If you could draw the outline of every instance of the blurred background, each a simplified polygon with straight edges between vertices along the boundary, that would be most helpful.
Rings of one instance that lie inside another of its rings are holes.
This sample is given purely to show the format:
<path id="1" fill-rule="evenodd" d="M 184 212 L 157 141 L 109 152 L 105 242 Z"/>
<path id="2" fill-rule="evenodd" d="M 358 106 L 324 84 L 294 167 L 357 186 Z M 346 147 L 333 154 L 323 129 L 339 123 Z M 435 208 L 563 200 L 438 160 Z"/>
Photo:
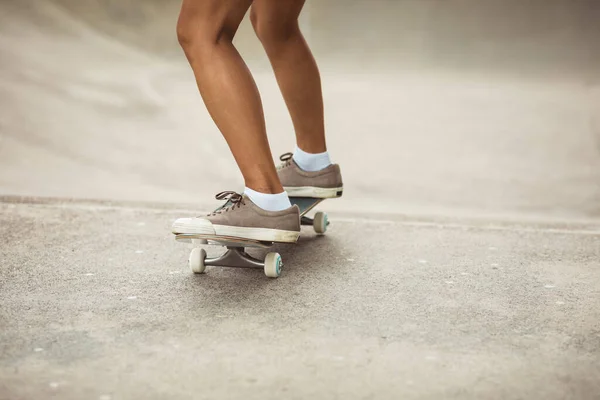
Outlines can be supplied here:
<path id="1" fill-rule="evenodd" d="M 301 22 L 322 72 L 329 149 L 335 161 L 341 164 L 346 186 L 344 198 L 327 206 L 330 210 L 508 218 L 589 219 L 600 215 L 600 2 L 591 0 L 308 0 Z M 0 0 L 0 194 L 182 203 L 207 210 L 215 205 L 212 195 L 221 190 L 241 190 L 243 183 L 229 150 L 204 108 L 191 71 L 176 41 L 175 28 L 180 0 Z M 294 148 L 292 125 L 263 50 L 246 18 L 235 41 L 251 69 L 261 90 L 274 157 Z"/>

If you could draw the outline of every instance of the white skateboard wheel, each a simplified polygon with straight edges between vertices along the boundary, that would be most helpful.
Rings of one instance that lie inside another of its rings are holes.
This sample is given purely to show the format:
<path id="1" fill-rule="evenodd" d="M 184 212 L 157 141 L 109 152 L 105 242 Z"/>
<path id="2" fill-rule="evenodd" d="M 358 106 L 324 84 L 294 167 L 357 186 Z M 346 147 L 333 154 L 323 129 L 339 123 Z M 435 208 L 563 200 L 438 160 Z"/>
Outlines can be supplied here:
<path id="1" fill-rule="evenodd" d="M 189 258 L 189 265 L 193 273 L 198 274 L 204 273 L 206 268 L 205 261 L 207 255 L 205 250 L 200 248 L 194 248 L 191 252 Z"/>
<path id="2" fill-rule="evenodd" d="M 265 275 L 272 278 L 276 278 L 280 276 L 281 272 L 281 267 L 283 266 L 281 257 L 279 253 L 268 253 L 265 258 L 264 265 L 264 269 Z"/>
<path id="3" fill-rule="evenodd" d="M 316 213 L 313 219 L 313 225 L 314 231 L 318 234 L 323 234 L 327 231 L 328 221 L 328 217 L 326 213 L 320 211 Z"/>

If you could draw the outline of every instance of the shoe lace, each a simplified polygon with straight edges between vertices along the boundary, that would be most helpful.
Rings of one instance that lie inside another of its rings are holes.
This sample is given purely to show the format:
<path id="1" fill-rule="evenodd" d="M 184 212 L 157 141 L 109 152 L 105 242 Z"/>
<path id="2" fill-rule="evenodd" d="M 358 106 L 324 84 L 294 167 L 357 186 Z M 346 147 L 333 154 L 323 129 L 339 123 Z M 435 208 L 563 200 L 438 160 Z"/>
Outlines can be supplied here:
<path id="1" fill-rule="evenodd" d="M 218 200 L 226 200 L 223 206 L 222 206 L 216 210 L 209 214 L 209 216 L 213 216 L 219 214 L 238 208 L 245 204 L 244 197 L 240 194 L 234 191 L 224 191 L 219 193 L 214 197 Z"/>
<path id="2" fill-rule="evenodd" d="M 280 160 L 282 161 L 282 164 L 277 167 L 277 170 L 279 170 L 286 167 L 290 165 L 292 160 L 293 154 L 294 153 L 288 152 L 286 153 L 285 153 L 280 156 Z"/>

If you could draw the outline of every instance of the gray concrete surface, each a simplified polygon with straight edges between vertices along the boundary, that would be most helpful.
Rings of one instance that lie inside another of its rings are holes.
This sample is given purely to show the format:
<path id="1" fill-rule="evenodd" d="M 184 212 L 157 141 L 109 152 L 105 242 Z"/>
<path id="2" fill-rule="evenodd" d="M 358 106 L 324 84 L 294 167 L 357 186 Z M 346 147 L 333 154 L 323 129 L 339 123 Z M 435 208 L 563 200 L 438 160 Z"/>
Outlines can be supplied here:
<path id="1" fill-rule="evenodd" d="M 233 160 L 203 106 L 173 33 L 179 1 L 144 0 L 5 0 L 0 2 L 0 399 L 273 398 L 381 398 L 600 399 L 600 46 L 600 4 L 594 0 L 495 0 L 309 1 L 301 22 L 323 72 L 329 148 L 344 172 L 345 192 L 343 199 L 322 203 L 334 222 L 328 235 L 316 238 L 306 230 L 297 246 L 278 246 L 286 264 L 282 278 L 270 281 L 257 271 L 211 268 L 206 276 L 193 276 L 186 267 L 187 247 L 174 241 L 167 228 L 176 217 L 198 214 L 214 207 L 213 193 L 243 185 Z M 293 147 L 292 126 L 264 56 L 246 20 L 235 41 L 255 75 L 263 97 L 270 139 L 275 155 Z"/>
<path id="2" fill-rule="evenodd" d="M 278 246 L 286 265 L 282 277 L 270 281 L 260 271 L 210 268 L 205 276 L 195 276 L 186 269 L 187 246 L 174 241 L 168 231 L 171 220 L 187 210 L 87 203 L 29 202 L 7 197 L 0 205 L 3 268 L 0 272 L 1 333 L 0 391 L 5 399 L 59 398 L 64 399 L 242 398 L 246 399 L 305 398 L 490 398 L 595 399 L 600 391 L 600 268 L 600 225 L 520 225 L 459 220 L 440 222 L 390 216 L 370 220 L 350 214 L 334 214 L 330 234 L 320 238 L 306 230 L 297 246 Z"/>

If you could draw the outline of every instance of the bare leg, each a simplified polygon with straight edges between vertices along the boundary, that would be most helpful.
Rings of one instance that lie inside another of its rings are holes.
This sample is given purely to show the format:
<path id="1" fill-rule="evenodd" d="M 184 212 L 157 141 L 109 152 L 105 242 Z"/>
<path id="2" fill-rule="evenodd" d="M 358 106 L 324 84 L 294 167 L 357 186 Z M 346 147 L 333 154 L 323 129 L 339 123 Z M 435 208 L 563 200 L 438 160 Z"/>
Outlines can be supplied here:
<path id="1" fill-rule="evenodd" d="M 321 83 L 318 67 L 310 50 L 299 28 L 298 17 L 304 4 L 305 0 L 254 0 L 251 12 L 251 20 L 257 35 L 261 41 L 269 58 L 275 73 L 277 81 L 291 116 L 296 134 L 297 145 L 303 150 L 310 153 L 321 153 L 326 151 L 326 146 L 324 128 L 324 116 Z"/>
<path id="2" fill-rule="evenodd" d="M 232 43 L 233 38 L 240 23 L 253 0 L 183 0 L 177 27 L 179 41 L 193 70 L 202 97 L 211 116 L 226 140 L 242 173 L 247 187 L 263 193 L 282 193 L 283 189 L 279 181 L 267 138 L 262 104 L 258 90 L 249 70 Z"/>

